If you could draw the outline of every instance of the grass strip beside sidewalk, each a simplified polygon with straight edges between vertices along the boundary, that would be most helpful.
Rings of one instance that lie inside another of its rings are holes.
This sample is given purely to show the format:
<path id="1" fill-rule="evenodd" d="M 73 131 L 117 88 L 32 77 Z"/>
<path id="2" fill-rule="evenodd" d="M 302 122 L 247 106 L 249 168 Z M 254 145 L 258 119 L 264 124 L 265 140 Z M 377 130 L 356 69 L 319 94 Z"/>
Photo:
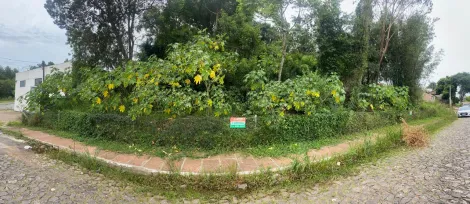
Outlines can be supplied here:
<path id="1" fill-rule="evenodd" d="M 86 169 L 91 173 L 99 172 L 109 178 L 129 182 L 137 186 L 137 191 L 150 192 L 162 195 L 168 198 L 181 198 L 218 199 L 228 196 L 240 196 L 255 191 L 262 191 L 266 190 L 273 191 L 277 189 L 288 187 L 303 186 L 320 183 L 335 179 L 340 176 L 346 176 L 358 171 L 360 165 L 372 162 L 387 155 L 396 150 L 403 149 L 405 146 L 401 138 L 401 128 L 398 126 L 381 131 L 386 131 L 385 136 L 377 138 L 376 142 L 365 142 L 364 144 L 352 149 L 346 154 L 336 156 L 329 159 L 318 162 L 313 162 L 308 159 L 294 162 L 291 168 L 285 170 L 280 172 L 271 172 L 267 170 L 259 174 L 241 176 L 234 173 L 230 173 L 223 175 L 215 175 L 183 176 L 176 173 L 164 174 L 144 175 L 122 168 L 114 167 L 106 163 L 85 155 L 81 155 L 52 148 L 38 148 L 37 146 L 45 146 L 38 143 L 33 143 L 34 150 L 43 152 L 52 159 L 56 159 L 72 165 L 78 165 Z M 429 132 L 433 133 L 450 124 L 456 119 L 448 118 L 427 120 L 423 123 L 415 122 L 414 125 L 423 125 Z M 20 133 L 13 131 L 3 130 L 5 133 L 25 139 Z"/>

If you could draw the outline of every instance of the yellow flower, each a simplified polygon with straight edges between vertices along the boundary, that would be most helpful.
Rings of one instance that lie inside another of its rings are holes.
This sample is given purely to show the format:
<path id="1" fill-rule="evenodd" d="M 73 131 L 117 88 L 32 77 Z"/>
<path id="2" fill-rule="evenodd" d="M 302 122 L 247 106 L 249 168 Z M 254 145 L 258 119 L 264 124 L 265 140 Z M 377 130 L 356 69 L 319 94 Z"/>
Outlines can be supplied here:
<path id="1" fill-rule="evenodd" d="M 180 87 L 180 84 L 177 82 L 172 82 L 170 83 L 172 87 Z"/>
<path id="2" fill-rule="evenodd" d="M 340 97 L 339 96 L 335 96 L 335 100 L 337 104 L 338 103 L 339 105 L 340 101 Z"/>
<path id="3" fill-rule="evenodd" d="M 313 93 L 309 90 L 308 89 L 306 93 L 307 95 L 308 96 L 309 96 Z"/>
<path id="4" fill-rule="evenodd" d="M 101 104 L 101 98 L 97 97 L 96 100 L 96 104 Z"/>
<path id="5" fill-rule="evenodd" d="M 208 107 L 212 107 L 213 103 L 213 102 L 210 98 L 207 102 L 207 104 L 210 106 Z"/>
<path id="6" fill-rule="evenodd" d="M 277 98 L 275 95 L 272 95 L 271 98 L 273 102 L 275 102 Z"/>
<path id="7" fill-rule="evenodd" d="M 371 110 L 374 110 L 374 107 L 371 103 L 370 106 Z"/>
<path id="8" fill-rule="evenodd" d="M 201 75 L 198 75 L 194 77 L 194 80 L 196 84 L 197 85 L 201 83 L 202 79 Z"/>
<path id="9" fill-rule="evenodd" d="M 300 103 L 298 102 L 294 102 L 294 106 L 296 110 L 300 110 Z"/>
<path id="10" fill-rule="evenodd" d="M 338 93 L 336 92 L 338 91 L 334 90 L 330 93 L 334 96 Z"/>
<path id="11" fill-rule="evenodd" d="M 217 71 L 221 66 L 220 64 L 217 64 L 213 66 L 213 71 Z"/>
<path id="12" fill-rule="evenodd" d="M 145 74 L 144 77 L 145 79 L 149 77 L 149 74 Z"/>
<path id="13" fill-rule="evenodd" d="M 191 81 L 188 79 L 186 79 L 185 82 L 188 86 L 189 85 L 191 84 Z"/>
<path id="14" fill-rule="evenodd" d="M 133 101 L 134 103 L 138 103 L 138 98 L 134 98 Z"/>
<path id="15" fill-rule="evenodd" d="M 108 84 L 108 89 L 110 90 L 114 89 L 114 84 Z"/>
<path id="16" fill-rule="evenodd" d="M 282 113 L 281 111 L 279 115 L 282 117 L 284 117 L 285 114 L 282 110 Z"/>
<path id="17" fill-rule="evenodd" d="M 210 76 L 211 79 L 213 79 L 217 76 L 216 75 L 215 71 L 211 71 Z"/>
<path id="18" fill-rule="evenodd" d="M 120 105 L 119 107 L 119 111 L 122 112 L 124 112 L 126 108 L 124 105 Z"/>
<path id="19" fill-rule="evenodd" d="M 107 90 L 103 92 L 104 97 L 107 98 L 109 96 L 109 92 Z"/>
<path id="20" fill-rule="evenodd" d="M 219 46 L 217 45 L 213 48 L 216 50 L 220 49 L 219 48 Z"/>
<path id="21" fill-rule="evenodd" d="M 320 93 L 318 92 L 312 92 L 312 96 L 314 96 L 318 98 L 319 96 L 320 98 Z"/>
<path id="22" fill-rule="evenodd" d="M 171 112 L 171 110 L 169 109 L 165 109 L 165 111 L 164 112 L 168 114 L 172 113 Z"/>

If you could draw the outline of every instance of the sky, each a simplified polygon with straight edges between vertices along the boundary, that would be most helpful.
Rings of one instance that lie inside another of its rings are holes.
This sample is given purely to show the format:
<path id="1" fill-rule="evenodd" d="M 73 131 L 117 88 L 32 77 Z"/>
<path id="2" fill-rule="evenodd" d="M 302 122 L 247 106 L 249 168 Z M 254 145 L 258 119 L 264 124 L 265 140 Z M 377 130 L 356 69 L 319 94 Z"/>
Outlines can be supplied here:
<path id="1" fill-rule="evenodd" d="M 30 65 L 35 65 L 39 63 L 43 60 L 47 62 L 62 63 L 65 59 L 70 58 L 71 49 L 66 43 L 65 31 L 58 28 L 54 23 L 43 6 L 46 0 L 0 0 L 0 65 L 9 66 L 25 69 Z M 437 49 L 444 49 L 445 55 L 441 63 L 429 80 L 430 81 L 436 81 L 440 78 L 465 71 L 470 72 L 470 55 L 466 52 L 470 42 L 470 14 L 467 9 L 470 8 L 470 1 L 466 0 L 434 0 L 434 8 L 431 16 L 440 19 L 435 25 L 435 30 L 436 36 L 433 43 Z M 355 10 L 354 0 L 344 0 L 342 4 L 342 10 L 349 13 Z"/>

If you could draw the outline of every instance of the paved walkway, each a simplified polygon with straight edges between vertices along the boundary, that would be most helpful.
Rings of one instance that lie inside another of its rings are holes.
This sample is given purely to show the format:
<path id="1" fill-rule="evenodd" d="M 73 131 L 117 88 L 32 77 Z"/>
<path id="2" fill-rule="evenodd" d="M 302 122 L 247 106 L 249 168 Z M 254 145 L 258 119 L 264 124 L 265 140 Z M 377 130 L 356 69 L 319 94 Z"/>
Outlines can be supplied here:
<path id="1" fill-rule="evenodd" d="M 276 158 L 265 157 L 261 158 L 248 157 L 237 154 L 214 156 L 202 159 L 196 159 L 186 158 L 176 161 L 171 161 L 160 158 L 145 155 L 141 156 L 130 154 L 122 154 L 104 150 L 99 150 L 97 147 L 89 146 L 71 139 L 66 139 L 39 131 L 29 130 L 31 129 L 22 128 L 18 130 L 25 136 L 31 139 L 57 147 L 61 149 L 72 151 L 93 156 L 99 159 L 115 165 L 122 166 L 149 173 L 161 173 L 178 172 L 182 174 L 220 173 L 233 172 L 235 169 L 238 174 L 249 174 L 258 172 L 268 169 L 272 171 L 281 170 L 290 166 L 294 159 L 303 160 L 305 155 L 295 155 L 290 157 Z M 308 156 L 314 160 L 324 159 L 333 155 L 344 153 L 349 150 L 350 146 L 363 142 L 358 140 L 333 146 L 324 147 L 318 150 L 312 150 L 308 152 Z"/>

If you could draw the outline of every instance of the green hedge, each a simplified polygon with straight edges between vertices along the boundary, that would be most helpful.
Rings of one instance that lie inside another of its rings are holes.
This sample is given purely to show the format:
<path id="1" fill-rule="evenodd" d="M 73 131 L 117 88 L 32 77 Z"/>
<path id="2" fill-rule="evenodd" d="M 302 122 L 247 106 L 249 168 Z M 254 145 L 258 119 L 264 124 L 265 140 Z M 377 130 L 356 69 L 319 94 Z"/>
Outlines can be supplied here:
<path id="1" fill-rule="evenodd" d="M 229 118 L 221 118 L 198 116 L 192 116 L 175 119 L 170 119 L 161 116 L 143 117 L 133 121 L 127 116 L 112 114 L 86 113 L 75 111 L 47 112 L 40 116 L 31 116 L 23 122 L 32 125 L 77 133 L 84 137 L 110 141 L 116 141 L 131 144 L 149 146 L 154 145 L 167 147 L 192 148 L 207 150 L 218 149 L 233 149 L 251 147 L 262 145 L 279 144 L 303 141 L 310 141 L 320 138 L 331 137 L 378 128 L 399 123 L 399 118 L 403 117 L 408 120 L 422 119 L 445 114 L 442 106 L 435 104 L 423 104 L 416 108 L 412 116 L 407 112 L 386 111 L 382 112 L 357 112 L 342 110 L 331 113 L 315 114 L 310 116 L 300 115 L 288 115 L 282 122 L 268 126 L 261 122 L 254 128 L 254 118 L 247 118 L 247 129 L 229 129 Z"/>

